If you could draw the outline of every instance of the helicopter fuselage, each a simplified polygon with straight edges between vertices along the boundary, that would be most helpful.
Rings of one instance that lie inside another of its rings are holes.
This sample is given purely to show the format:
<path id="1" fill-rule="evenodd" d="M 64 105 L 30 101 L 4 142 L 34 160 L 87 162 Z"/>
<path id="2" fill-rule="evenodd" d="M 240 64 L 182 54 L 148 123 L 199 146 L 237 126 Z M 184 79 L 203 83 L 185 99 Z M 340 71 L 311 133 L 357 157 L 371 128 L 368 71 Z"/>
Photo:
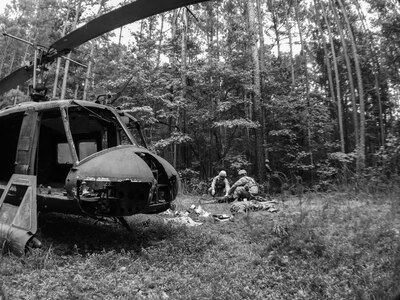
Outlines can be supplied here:
<path id="1" fill-rule="evenodd" d="M 37 180 L 37 207 L 39 211 L 81 214 L 97 217 L 116 217 L 127 216 L 139 213 L 158 213 L 168 209 L 178 193 L 179 181 L 178 173 L 166 160 L 148 150 L 137 122 L 129 113 L 117 110 L 110 106 L 79 100 L 58 100 L 45 102 L 26 102 L 0 111 L 0 138 L 5 146 L 0 149 L 0 191 L 4 190 L 5 186 L 12 174 L 33 175 Z"/>

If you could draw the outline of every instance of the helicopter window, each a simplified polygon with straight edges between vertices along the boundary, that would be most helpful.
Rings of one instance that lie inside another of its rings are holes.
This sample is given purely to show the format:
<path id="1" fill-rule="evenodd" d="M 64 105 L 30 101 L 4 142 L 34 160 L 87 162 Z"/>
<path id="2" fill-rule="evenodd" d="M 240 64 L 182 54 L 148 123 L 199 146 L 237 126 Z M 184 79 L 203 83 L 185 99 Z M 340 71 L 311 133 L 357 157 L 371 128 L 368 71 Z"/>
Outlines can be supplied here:
<path id="1" fill-rule="evenodd" d="M 72 155 L 71 155 L 68 143 L 59 143 L 57 146 L 57 163 L 60 164 L 72 164 L 73 160 Z"/>
<path id="2" fill-rule="evenodd" d="M 147 146 L 143 136 L 140 128 L 140 124 L 136 121 L 125 115 L 121 115 L 121 119 L 124 124 L 125 124 L 135 141 L 136 145 L 146 148 L 147 148 Z M 120 143 L 124 144 L 124 139 L 122 139 Z M 126 137 L 127 142 L 130 140 Z M 121 131 L 122 133 L 122 128 Z"/>
<path id="3" fill-rule="evenodd" d="M 95 141 L 83 141 L 85 142 L 80 142 L 78 146 L 79 150 L 79 157 L 81 160 L 86 157 L 92 154 L 97 152 L 97 142 Z"/>
<path id="4" fill-rule="evenodd" d="M 87 156 L 96 152 L 123 144 L 132 144 L 132 142 L 128 136 L 124 132 L 123 127 L 118 118 L 114 115 L 112 111 L 105 109 L 101 109 L 94 107 L 89 108 L 82 105 L 78 105 L 80 106 L 69 108 L 69 123 L 74 142 L 77 148 L 79 159 L 82 159 Z M 85 144 L 86 142 L 90 142 L 90 144 Z"/>

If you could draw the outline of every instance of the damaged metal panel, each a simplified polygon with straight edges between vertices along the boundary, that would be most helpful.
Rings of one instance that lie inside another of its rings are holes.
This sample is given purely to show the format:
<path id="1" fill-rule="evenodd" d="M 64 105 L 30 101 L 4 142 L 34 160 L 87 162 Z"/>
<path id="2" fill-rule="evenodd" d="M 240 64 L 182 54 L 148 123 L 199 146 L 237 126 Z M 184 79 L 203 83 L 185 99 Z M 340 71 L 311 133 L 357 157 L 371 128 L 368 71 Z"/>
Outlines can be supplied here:
<path id="1" fill-rule="evenodd" d="M 22 174 L 33 174 L 33 168 L 32 166 L 36 152 L 36 147 L 38 136 L 38 132 L 37 128 L 40 118 L 38 112 L 33 110 L 28 110 L 25 114 L 21 128 L 17 150 L 15 173 Z"/>
<path id="2" fill-rule="evenodd" d="M 110 181 L 120 181 L 143 182 L 153 182 L 154 178 L 152 171 L 143 159 L 135 153 L 135 149 L 130 146 L 120 146 L 108 149 L 81 160 L 76 167 L 79 179 L 87 180 L 89 179 L 102 181 L 107 178 Z"/>
<path id="3" fill-rule="evenodd" d="M 36 176 L 26 175 L 14 174 L 10 180 L 0 199 L 0 240 L 2 249 L 8 249 L 18 255 L 24 254 L 26 244 L 33 236 L 37 230 L 37 215 L 36 192 Z"/>

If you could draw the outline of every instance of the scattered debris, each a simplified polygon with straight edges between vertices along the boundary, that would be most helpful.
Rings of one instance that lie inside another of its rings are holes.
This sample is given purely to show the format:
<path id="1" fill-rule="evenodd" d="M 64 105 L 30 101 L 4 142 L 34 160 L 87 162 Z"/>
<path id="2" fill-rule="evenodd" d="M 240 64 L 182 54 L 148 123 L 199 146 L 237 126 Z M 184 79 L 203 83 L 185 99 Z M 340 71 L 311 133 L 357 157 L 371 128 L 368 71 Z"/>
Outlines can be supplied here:
<path id="1" fill-rule="evenodd" d="M 180 216 L 182 217 L 177 217 L 166 219 L 164 219 L 164 223 L 167 224 L 172 223 L 170 224 L 179 225 L 185 225 L 190 227 L 202 225 L 204 223 L 194 221 L 193 219 L 187 216 Z"/>
<path id="2" fill-rule="evenodd" d="M 211 214 L 206 211 L 199 205 L 197 207 L 194 205 L 192 205 L 191 208 L 195 213 L 199 215 L 199 217 L 203 217 L 206 218 L 210 216 L 210 215 Z"/>
<path id="3" fill-rule="evenodd" d="M 213 214 L 213 218 L 215 222 L 219 222 L 234 221 L 233 217 L 232 215 L 222 214 Z"/>
<path id="4" fill-rule="evenodd" d="M 176 211 L 169 209 L 164 212 L 163 212 L 159 214 L 165 215 L 177 217 L 184 217 L 189 216 L 189 212 L 187 211 Z"/>
<path id="5" fill-rule="evenodd" d="M 199 217 L 204 218 L 212 217 L 215 223 L 230 221 L 234 222 L 234 214 L 239 213 L 244 213 L 248 211 L 258 211 L 263 210 L 271 212 L 275 212 L 279 210 L 274 205 L 278 202 L 274 200 L 268 201 L 246 200 L 244 201 L 237 201 L 232 203 L 230 210 L 231 214 L 211 214 L 206 211 L 199 205 L 192 204 L 188 210 L 184 211 L 176 211 L 169 209 L 161 214 L 173 217 L 171 218 L 165 218 L 164 221 L 166 224 L 169 223 L 179 224 L 189 226 L 197 226 L 203 223 L 195 221 L 190 217 L 193 217 L 196 221 Z M 261 199 L 265 200 L 264 198 Z"/>
<path id="6" fill-rule="evenodd" d="M 244 213 L 248 211 L 258 211 L 263 210 L 271 212 L 277 212 L 278 210 L 275 206 L 276 201 L 269 201 L 261 202 L 254 200 L 249 200 L 251 201 L 246 201 L 236 202 L 232 203 L 230 210 L 232 214 L 240 213 Z"/>

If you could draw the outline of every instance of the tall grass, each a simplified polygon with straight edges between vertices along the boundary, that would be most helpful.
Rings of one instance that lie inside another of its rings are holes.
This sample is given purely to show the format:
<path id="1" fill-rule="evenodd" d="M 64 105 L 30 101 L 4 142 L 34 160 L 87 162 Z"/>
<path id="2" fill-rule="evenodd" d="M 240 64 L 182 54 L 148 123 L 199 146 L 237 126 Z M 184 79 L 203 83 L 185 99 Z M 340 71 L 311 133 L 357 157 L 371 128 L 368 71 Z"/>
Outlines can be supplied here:
<path id="1" fill-rule="evenodd" d="M 50 216 L 40 221 L 40 238 L 45 246 L 41 249 L 35 249 L 30 255 L 20 258 L 9 255 L 0 257 L 0 280 L 9 299 L 316 299 L 388 299 L 399 291 L 400 271 L 400 213 L 398 197 L 395 193 L 373 194 L 336 193 L 332 194 L 306 194 L 301 198 L 293 197 L 278 205 L 279 213 L 255 212 L 235 216 L 233 222 L 215 223 L 209 219 L 198 219 L 203 225 L 193 228 L 171 226 L 163 222 L 164 215 L 153 216 L 139 215 L 129 220 L 135 234 L 126 233 L 122 227 L 102 223 L 95 225 L 85 219 L 72 217 Z M 184 196 L 178 199 L 178 209 L 184 210 L 195 204 L 212 213 L 229 213 L 229 204 L 202 203 L 201 198 Z"/>

